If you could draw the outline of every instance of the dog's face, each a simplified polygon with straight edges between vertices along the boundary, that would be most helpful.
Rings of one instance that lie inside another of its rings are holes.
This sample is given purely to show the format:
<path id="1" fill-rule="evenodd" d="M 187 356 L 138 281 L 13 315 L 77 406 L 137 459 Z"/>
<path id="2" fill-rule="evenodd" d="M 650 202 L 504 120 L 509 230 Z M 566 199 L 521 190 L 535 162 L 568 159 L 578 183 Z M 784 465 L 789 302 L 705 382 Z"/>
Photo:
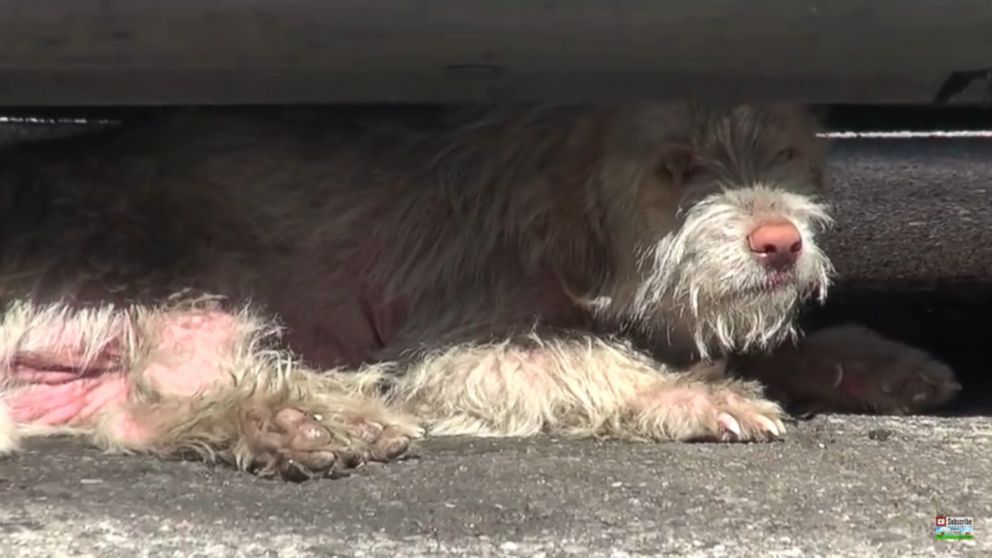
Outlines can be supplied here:
<path id="1" fill-rule="evenodd" d="M 821 188 L 822 151 L 811 116 L 796 108 L 745 106 L 717 108 L 683 104 L 643 108 L 633 113 L 613 131 L 614 151 L 607 154 L 603 182 L 636 184 L 629 207 L 612 206 L 609 217 L 617 257 L 614 279 L 604 307 L 628 324 L 651 335 L 686 335 L 703 357 L 716 352 L 773 346 L 794 333 L 794 313 L 808 297 L 824 298 L 832 267 L 815 242 L 816 232 L 830 221 L 824 208 L 815 199 Z"/>

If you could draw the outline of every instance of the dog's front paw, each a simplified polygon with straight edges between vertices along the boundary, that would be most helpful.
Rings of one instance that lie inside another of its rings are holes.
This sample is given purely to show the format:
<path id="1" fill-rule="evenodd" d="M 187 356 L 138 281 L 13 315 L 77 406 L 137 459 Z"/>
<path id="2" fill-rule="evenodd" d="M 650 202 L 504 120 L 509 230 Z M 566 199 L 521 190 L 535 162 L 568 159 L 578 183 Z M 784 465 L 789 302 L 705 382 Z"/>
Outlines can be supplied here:
<path id="1" fill-rule="evenodd" d="M 742 361 L 744 374 L 766 382 L 771 395 L 804 410 L 842 412 L 872 412 L 886 414 L 905 414 L 931 410 L 947 405 L 962 388 L 951 368 L 924 351 L 886 338 L 871 330 L 858 326 L 841 326 L 824 329 L 813 333 L 794 347 L 783 347 L 767 356 L 749 358 Z"/>
<path id="2" fill-rule="evenodd" d="M 844 352 L 835 347 L 837 355 L 831 362 L 835 393 L 833 398 L 844 410 L 869 410 L 881 413 L 903 414 L 931 410 L 943 406 L 953 399 L 962 388 L 951 368 L 922 350 L 884 338 L 869 330 L 857 328 L 860 332 Z M 845 336 L 843 332 L 824 331 L 829 335 Z M 849 333 L 853 338 L 856 333 Z"/>
<path id="3" fill-rule="evenodd" d="M 655 388 L 641 395 L 638 400 L 638 430 L 652 438 L 661 440 L 741 442 L 774 440 L 785 434 L 784 412 L 778 404 L 763 398 L 756 386 L 743 382 L 722 382 L 715 384 L 703 382 L 684 382 Z"/>

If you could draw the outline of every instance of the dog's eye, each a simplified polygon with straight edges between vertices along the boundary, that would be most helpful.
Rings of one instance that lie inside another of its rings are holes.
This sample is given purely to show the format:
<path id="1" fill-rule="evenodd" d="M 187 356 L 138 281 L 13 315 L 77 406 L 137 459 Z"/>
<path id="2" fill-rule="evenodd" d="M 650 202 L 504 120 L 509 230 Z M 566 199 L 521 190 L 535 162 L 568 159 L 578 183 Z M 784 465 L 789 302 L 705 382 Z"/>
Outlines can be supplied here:
<path id="1" fill-rule="evenodd" d="M 684 182 L 703 169 L 690 150 L 673 150 L 672 152 L 666 153 L 657 169 L 657 173 L 667 179 L 680 181 Z"/>
<path id="2" fill-rule="evenodd" d="M 692 178 L 698 177 L 706 172 L 706 168 L 702 164 L 694 162 L 686 168 L 683 173 L 683 180 L 688 180 Z"/>
<path id="3" fill-rule="evenodd" d="M 777 152 L 775 158 L 776 162 L 785 163 L 792 161 L 798 157 L 798 151 L 793 147 L 787 147 L 782 149 Z"/>

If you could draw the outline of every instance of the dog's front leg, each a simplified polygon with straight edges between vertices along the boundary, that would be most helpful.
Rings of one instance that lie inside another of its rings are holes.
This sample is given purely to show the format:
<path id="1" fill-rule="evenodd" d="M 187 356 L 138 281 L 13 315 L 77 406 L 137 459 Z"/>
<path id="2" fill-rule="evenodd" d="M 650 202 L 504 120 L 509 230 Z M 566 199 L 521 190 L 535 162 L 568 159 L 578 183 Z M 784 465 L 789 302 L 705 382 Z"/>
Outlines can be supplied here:
<path id="1" fill-rule="evenodd" d="M 392 402 L 425 420 L 432 435 L 527 436 L 543 432 L 564 435 L 649 440 L 765 440 L 784 433 L 782 409 L 764 398 L 757 383 L 726 379 L 718 379 L 718 375 L 676 373 L 622 342 L 583 334 L 544 334 L 532 333 L 496 342 L 455 344 L 420 354 L 393 387 Z"/>

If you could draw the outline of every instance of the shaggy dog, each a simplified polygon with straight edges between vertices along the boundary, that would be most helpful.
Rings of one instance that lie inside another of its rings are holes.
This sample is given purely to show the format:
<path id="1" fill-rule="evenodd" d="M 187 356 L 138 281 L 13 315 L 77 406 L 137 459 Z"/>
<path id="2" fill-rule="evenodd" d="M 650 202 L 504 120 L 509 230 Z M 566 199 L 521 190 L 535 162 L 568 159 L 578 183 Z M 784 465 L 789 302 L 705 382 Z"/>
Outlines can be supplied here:
<path id="1" fill-rule="evenodd" d="M 0 452 L 12 452 L 26 436 L 67 432 L 83 434 L 105 449 L 177 456 L 190 451 L 265 475 L 311 476 L 399 457 L 425 429 L 433 435 L 526 436 L 542 433 L 646 440 L 768 441 L 785 433 L 781 405 L 764 397 L 760 379 L 782 399 L 819 403 L 823 408 L 907 412 L 944 404 L 959 388 L 950 370 L 925 354 L 856 327 L 824 330 L 797 344 L 796 313 L 808 299 L 824 300 L 832 267 L 815 240 L 830 219 L 821 201 L 823 152 L 809 114 L 790 106 L 703 106 L 688 101 L 621 107 L 527 106 L 422 110 L 381 109 L 259 115 L 234 111 L 167 114 L 90 136 L 6 147 L 0 153 L 0 291 L 6 305 L 0 329 Z"/>

